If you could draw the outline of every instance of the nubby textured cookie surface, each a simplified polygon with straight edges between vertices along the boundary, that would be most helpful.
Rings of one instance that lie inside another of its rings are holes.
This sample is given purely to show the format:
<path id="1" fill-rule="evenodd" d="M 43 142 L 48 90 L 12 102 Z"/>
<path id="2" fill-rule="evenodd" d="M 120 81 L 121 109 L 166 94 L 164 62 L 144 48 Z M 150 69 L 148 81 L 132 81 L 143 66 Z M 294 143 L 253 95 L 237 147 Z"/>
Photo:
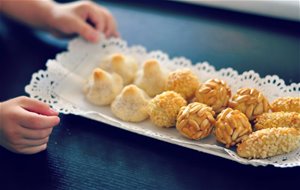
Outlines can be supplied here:
<path id="1" fill-rule="evenodd" d="M 148 113 L 150 117 L 150 119 L 156 126 L 161 127 L 165 127 L 167 128 L 175 126 L 178 113 L 181 107 L 186 105 L 187 103 L 185 99 L 179 94 L 173 91 L 166 91 L 156 96 L 149 102 L 148 107 Z"/>
<path id="2" fill-rule="evenodd" d="M 191 100 L 189 99 L 193 98 L 195 91 L 198 89 L 199 85 L 199 81 L 196 75 L 189 69 L 179 69 L 181 70 L 177 70 L 170 73 L 169 74 L 167 79 L 166 90 L 170 91 L 174 91 L 182 95 L 182 97 L 186 99 L 187 100 Z"/>
<path id="3" fill-rule="evenodd" d="M 296 112 L 300 113 L 300 97 L 282 97 L 273 101 L 271 105 L 271 108 L 273 112 L 277 112 L 281 111 L 288 112 Z"/>
<path id="4" fill-rule="evenodd" d="M 295 128 L 289 128 L 283 127 L 281 128 L 268 128 L 256 131 L 249 135 L 249 137 L 245 139 L 242 143 L 238 145 L 237 150 L 238 155 L 242 157 L 251 159 L 256 158 L 262 158 L 262 159 L 291 152 L 296 149 L 300 146 L 300 131 Z"/>
<path id="5" fill-rule="evenodd" d="M 255 125 L 254 126 L 256 130 L 258 130 L 266 128 L 287 127 L 295 127 L 300 129 L 300 113 L 292 112 L 273 112 L 269 113 L 264 113 L 258 116 L 254 121 Z"/>
<path id="6" fill-rule="evenodd" d="M 177 117 L 176 129 L 184 136 L 190 139 L 198 140 L 207 137 L 211 132 L 213 128 L 213 126 L 215 122 L 214 116 L 215 114 L 211 107 L 209 107 L 206 105 L 201 103 L 195 102 L 181 108 Z"/>

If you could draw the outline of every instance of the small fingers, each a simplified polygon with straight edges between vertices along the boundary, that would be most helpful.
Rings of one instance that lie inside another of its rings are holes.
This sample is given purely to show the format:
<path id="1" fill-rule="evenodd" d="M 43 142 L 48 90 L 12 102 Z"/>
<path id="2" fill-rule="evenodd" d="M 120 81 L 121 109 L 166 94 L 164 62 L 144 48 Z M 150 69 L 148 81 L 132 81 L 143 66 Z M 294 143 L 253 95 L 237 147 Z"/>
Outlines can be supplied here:
<path id="1" fill-rule="evenodd" d="M 46 150 L 47 146 L 47 144 L 43 144 L 39 146 L 32 146 L 21 148 L 22 149 L 18 150 L 18 153 L 27 154 L 34 154 L 40 152 L 44 150 Z"/>
<path id="2" fill-rule="evenodd" d="M 28 110 L 23 110 L 20 114 L 20 118 L 21 118 L 19 122 L 20 125 L 26 128 L 33 129 L 40 129 L 51 128 L 55 126 L 60 122 L 60 118 L 57 116 L 50 116 L 40 115 L 32 112 L 26 111 Z"/>
<path id="3" fill-rule="evenodd" d="M 24 138 L 20 140 L 20 144 L 21 144 L 25 147 L 39 146 L 45 144 L 47 144 L 49 140 L 49 135 L 48 137 L 41 139 L 26 139 Z"/>
<path id="4" fill-rule="evenodd" d="M 20 131 L 21 137 L 22 138 L 29 140 L 39 140 L 47 138 L 51 135 L 53 128 L 49 128 L 43 129 L 38 130 L 25 128 L 21 126 L 19 127 L 21 127 Z"/>
<path id="5" fill-rule="evenodd" d="M 86 22 L 82 20 L 78 19 L 76 26 L 77 25 L 76 27 L 75 25 L 74 31 L 80 35 L 88 41 L 93 42 L 98 42 L 99 38 L 99 34 L 95 28 L 94 28 Z"/>
<path id="6" fill-rule="evenodd" d="M 23 108 L 31 112 L 35 112 L 36 113 L 45 115 L 50 116 L 57 116 L 58 114 L 59 113 L 55 111 L 50 108 L 49 105 L 46 104 L 40 101 L 30 98 L 29 98 L 25 96 L 21 96 L 23 97 L 19 97 L 18 100 Z"/>

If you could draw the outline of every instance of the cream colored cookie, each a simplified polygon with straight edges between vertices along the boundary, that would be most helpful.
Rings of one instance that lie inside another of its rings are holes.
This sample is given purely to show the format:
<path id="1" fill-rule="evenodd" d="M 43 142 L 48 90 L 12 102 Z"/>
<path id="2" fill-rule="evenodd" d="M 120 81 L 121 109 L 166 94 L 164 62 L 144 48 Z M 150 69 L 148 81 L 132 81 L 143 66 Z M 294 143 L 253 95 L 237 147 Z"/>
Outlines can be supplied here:
<path id="1" fill-rule="evenodd" d="M 124 121 L 135 122 L 139 122 L 144 120 L 148 118 L 147 107 L 148 104 L 150 99 L 148 95 L 141 89 L 134 85 L 129 85 L 125 87 L 122 91 L 115 99 L 112 103 L 111 106 L 112 113 L 117 117 Z"/>
<path id="2" fill-rule="evenodd" d="M 167 77 L 166 71 L 163 70 L 157 60 L 151 59 L 146 61 L 145 62 L 142 70 L 138 71 L 137 77 L 135 79 L 134 84 L 145 91 L 148 95 L 152 97 L 164 91 L 166 87 L 166 83 Z"/>
<path id="3" fill-rule="evenodd" d="M 91 75 L 84 86 L 84 92 L 86 97 L 88 101 L 96 105 L 109 105 L 120 92 L 122 90 L 123 86 L 123 81 L 121 77 L 118 74 L 114 73 L 111 74 L 101 69 L 97 68 L 98 69 L 94 69 Z"/>
<path id="4" fill-rule="evenodd" d="M 108 72 L 114 72 L 120 75 L 123 79 L 124 86 L 125 85 L 132 83 L 136 74 L 138 67 L 137 60 L 131 56 L 129 55 L 124 55 L 120 53 L 114 53 L 116 54 L 112 54 L 104 58 L 101 62 L 99 66 L 102 70 L 103 69 Z"/>

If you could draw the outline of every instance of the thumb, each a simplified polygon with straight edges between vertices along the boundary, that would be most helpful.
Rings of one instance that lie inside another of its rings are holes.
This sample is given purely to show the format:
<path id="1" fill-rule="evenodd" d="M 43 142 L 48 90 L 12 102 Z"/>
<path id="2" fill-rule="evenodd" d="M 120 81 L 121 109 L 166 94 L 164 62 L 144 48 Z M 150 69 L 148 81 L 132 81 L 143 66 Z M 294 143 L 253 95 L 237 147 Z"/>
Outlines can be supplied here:
<path id="1" fill-rule="evenodd" d="M 88 41 L 93 42 L 98 42 L 99 38 L 99 32 L 94 28 L 86 22 L 80 19 L 78 19 L 77 22 L 73 22 L 77 24 L 74 25 L 74 32 L 78 34 L 84 38 Z"/>
<path id="2" fill-rule="evenodd" d="M 31 112 L 33 112 L 44 115 L 49 116 L 57 116 L 58 114 L 59 113 L 55 111 L 50 108 L 47 104 L 37 100 L 31 98 L 25 97 L 24 96 L 21 100 L 21 107 Z"/>

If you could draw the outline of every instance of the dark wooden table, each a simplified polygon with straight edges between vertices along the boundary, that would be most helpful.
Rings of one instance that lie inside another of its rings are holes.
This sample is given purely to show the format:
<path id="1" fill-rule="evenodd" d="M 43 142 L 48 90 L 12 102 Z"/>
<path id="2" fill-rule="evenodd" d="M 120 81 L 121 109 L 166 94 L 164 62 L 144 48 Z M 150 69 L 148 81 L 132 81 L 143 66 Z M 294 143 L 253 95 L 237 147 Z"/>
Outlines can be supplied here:
<path id="1" fill-rule="evenodd" d="M 135 134 L 101 123 L 73 115 L 61 115 L 61 122 L 51 136 L 47 151 L 34 155 L 17 155 L 0 148 L 0 189 L 113 189 L 237 189 L 297 189 L 300 167 L 283 169 L 271 167 L 256 167 L 245 165 L 207 154 L 184 148 Z M 184 56 L 195 62 L 208 61 L 218 69 L 225 67 L 232 67 L 240 72 L 253 69 L 262 76 L 276 74 L 288 84 L 292 82 L 300 83 L 300 38 L 299 23 L 261 17 L 165 1 L 153 1 L 149 3 L 142 1 L 106 1 L 101 3 L 109 8 L 118 20 L 119 28 L 123 38 L 128 41 L 129 45 L 140 44 L 151 50 L 159 49 L 167 53 L 172 57 L 177 56 Z M 32 30 L 13 22 L 2 16 L 0 24 L 0 102 L 21 95 L 25 95 L 24 88 L 30 81 L 32 73 L 45 68 L 46 60 L 54 58 L 57 53 L 65 50 L 65 43 L 40 37 Z"/>

